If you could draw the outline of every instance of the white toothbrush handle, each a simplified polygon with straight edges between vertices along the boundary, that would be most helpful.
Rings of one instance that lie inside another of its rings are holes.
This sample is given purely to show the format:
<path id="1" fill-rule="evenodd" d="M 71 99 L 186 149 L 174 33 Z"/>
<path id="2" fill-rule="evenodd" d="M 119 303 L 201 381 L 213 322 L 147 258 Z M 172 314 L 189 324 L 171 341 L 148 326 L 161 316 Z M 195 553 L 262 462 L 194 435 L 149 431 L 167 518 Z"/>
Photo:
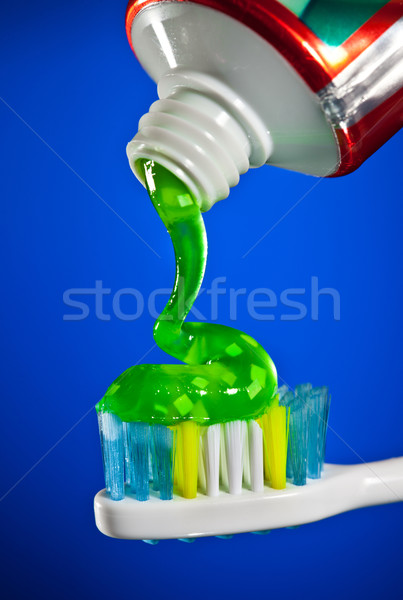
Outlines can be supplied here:
<path id="1" fill-rule="evenodd" d="M 351 498 L 354 503 L 354 508 L 403 501 L 403 457 L 399 457 L 381 461 L 359 464 L 348 467 L 343 485 L 346 489 L 346 495 L 350 489 Z"/>

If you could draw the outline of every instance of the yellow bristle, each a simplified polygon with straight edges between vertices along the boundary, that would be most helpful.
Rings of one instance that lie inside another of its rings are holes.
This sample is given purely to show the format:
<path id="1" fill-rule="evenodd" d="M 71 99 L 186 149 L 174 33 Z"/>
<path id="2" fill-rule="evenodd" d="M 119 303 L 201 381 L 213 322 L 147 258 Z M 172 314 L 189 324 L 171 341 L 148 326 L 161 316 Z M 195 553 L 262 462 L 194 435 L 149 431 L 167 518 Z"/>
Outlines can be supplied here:
<path id="1" fill-rule="evenodd" d="M 180 463 L 178 470 L 179 480 L 179 484 L 182 477 L 182 485 L 177 485 L 180 487 L 182 494 L 185 498 L 191 499 L 197 497 L 198 469 L 198 457 L 199 445 L 200 429 L 198 424 L 191 421 L 186 421 L 179 425 L 179 442 L 177 446 L 179 449 L 179 458 L 178 463 Z"/>
<path id="2" fill-rule="evenodd" d="M 182 494 L 183 486 L 183 471 L 182 448 L 182 434 L 180 425 L 173 427 L 174 433 L 174 485 L 177 489 L 178 493 Z"/>
<path id="3" fill-rule="evenodd" d="M 289 411 L 286 407 L 275 405 L 268 409 L 261 419 L 261 425 L 263 429 L 264 439 L 264 458 L 265 478 L 269 480 L 272 488 L 277 489 L 284 489 L 286 486 L 286 466 L 288 437 Z"/>

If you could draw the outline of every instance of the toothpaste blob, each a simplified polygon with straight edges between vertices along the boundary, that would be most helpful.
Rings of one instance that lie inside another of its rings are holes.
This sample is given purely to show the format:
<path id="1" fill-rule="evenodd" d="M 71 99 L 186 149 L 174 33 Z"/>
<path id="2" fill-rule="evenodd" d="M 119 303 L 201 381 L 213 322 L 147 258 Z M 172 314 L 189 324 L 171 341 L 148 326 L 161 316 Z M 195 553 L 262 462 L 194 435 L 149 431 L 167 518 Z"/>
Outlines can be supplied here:
<path id="1" fill-rule="evenodd" d="M 237 420 L 257 419 L 276 401 L 277 377 L 276 369 L 270 357 L 261 345 L 248 335 L 236 329 L 217 324 L 184 321 L 197 296 L 203 279 L 207 256 L 207 241 L 204 223 L 199 206 L 182 182 L 167 170 L 151 161 L 143 161 L 142 166 L 150 198 L 169 233 L 174 247 L 176 263 L 176 278 L 170 299 L 154 326 L 154 338 L 158 346 L 167 353 L 186 364 L 170 365 L 154 365 L 148 364 L 131 367 L 116 379 L 97 406 L 97 412 L 111 412 L 127 423 L 137 421 L 153 424 L 174 425 L 183 421 L 192 420 L 197 423 L 207 425 Z"/>

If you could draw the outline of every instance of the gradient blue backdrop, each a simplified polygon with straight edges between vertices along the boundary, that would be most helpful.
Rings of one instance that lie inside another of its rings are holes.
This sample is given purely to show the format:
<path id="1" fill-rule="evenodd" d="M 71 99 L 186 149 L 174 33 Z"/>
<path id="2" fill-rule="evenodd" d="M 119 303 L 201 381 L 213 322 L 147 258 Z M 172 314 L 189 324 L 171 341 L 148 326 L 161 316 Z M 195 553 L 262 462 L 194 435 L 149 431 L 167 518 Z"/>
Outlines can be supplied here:
<path id="1" fill-rule="evenodd" d="M 156 88 L 133 57 L 124 33 L 125 1 L 26 2 L 1 4 L 0 122 L 1 126 L 1 328 L 2 406 L 0 431 L 1 472 L 0 493 L 2 591 L 6 598 L 72 599 L 134 597 L 148 595 L 202 599 L 235 595 L 324 598 L 399 597 L 403 506 L 398 504 L 361 510 L 293 530 L 274 531 L 268 536 L 241 535 L 230 541 L 203 538 L 192 545 L 171 541 L 152 547 L 142 543 L 108 539 L 95 529 L 92 497 L 104 485 L 94 405 L 113 379 L 152 348 L 152 318 L 147 314 L 133 322 L 97 320 L 92 297 L 88 319 L 76 322 L 63 320 L 63 315 L 77 313 L 62 302 L 66 288 L 93 287 L 97 279 L 114 294 L 119 288 L 135 287 L 145 296 L 157 287 L 170 287 L 174 270 L 170 240 L 145 194 L 128 168 L 125 145 L 135 132 L 138 120 L 156 97 Z M 206 286 L 217 276 L 227 276 L 227 288 L 271 287 L 278 295 L 286 287 L 309 287 L 312 275 L 319 278 L 319 286 L 337 288 L 341 299 L 341 320 L 333 320 L 330 298 L 320 298 L 319 320 L 280 321 L 281 309 L 274 310 L 274 322 L 251 320 L 241 298 L 236 325 L 260 339 L 276 362 L 281 378 L 293 385 L 309 380 L 315 385 L 329 384 L 332 394 L 327 460 L 337 462 L 380 459 L 402 454 L 402 232 L 403 209 L 401 179 L 403 136 L 398 134 L 357 172 L 340 180 L 322 180 L 244 260 L 242 256 L 313 186 L 315 179 L 266 167 L 246 174 L 231 196 L 206 215 L 210 247 Z M 230 324 L 225 298 L 219 298 L 219 321 Z M 156 348 L 146 357 L 148 362 L 162 362 L 167 358 Z M 126 298 L 121 307 L 128 312 L 135 309 L 134 299 Z M 197 306 L 207 314 L 209 296 L 203 295 Z M 104 312 L 111 314 L 111 296 L 105 298 Z M 162 258 L 158 258 L 137 236 L 141 236 Z"/>

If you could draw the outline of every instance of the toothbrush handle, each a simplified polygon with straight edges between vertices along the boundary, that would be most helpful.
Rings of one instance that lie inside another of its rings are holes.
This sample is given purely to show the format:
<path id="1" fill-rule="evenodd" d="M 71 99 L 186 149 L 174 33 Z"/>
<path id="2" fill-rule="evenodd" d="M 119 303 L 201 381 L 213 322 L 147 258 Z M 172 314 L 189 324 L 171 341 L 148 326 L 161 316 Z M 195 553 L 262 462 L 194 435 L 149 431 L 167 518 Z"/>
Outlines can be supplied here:
<path id="1" fill-rule="evenodd" d="M 356 497 L 357 507 L 361 507 L 403 501 L 403 457 L 399 457 L 386 460 L 355 465 L 350 467 L 349 474 L 359 485 L 359 491 L 355 485 L 351 486 L 359 492 Z"/>

